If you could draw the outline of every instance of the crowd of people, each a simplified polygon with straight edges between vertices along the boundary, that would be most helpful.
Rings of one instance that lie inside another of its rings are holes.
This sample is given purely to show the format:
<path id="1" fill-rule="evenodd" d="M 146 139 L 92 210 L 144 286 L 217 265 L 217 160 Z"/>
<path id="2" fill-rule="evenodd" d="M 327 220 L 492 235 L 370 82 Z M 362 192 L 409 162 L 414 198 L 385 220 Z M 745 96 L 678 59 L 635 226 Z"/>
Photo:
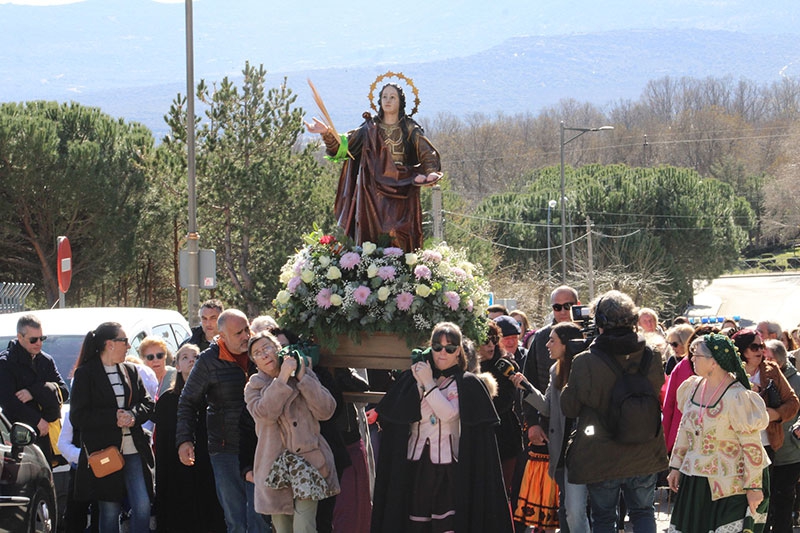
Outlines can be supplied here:
<path id="1" fill-rule="evenodd" d="M 265 315 L 250 322 L 243 313 L 210 299 L 200 309 L 201 324 L 174 354 L 161 338 L 147 337 L 138 345 L 138 358 L 129 355 L 130 343 L 120 323 L 105 322 L 86 334 L 68 386 L 43 348 L 43 326 L 33 314 L 20 318 L 16 338 L 0 356 L 0 403 L 7 418 L 29 424 L 38 433 L 37 443 L 53 466 L 68 463 L 72 469 L 60 531 L 134 532 L 428 532 L 515 531 L 616 532 L 623 529 L 626 516 L 635 532 L 655 532 L 655 493 L 658 485 L 676 491 L 670 531 L 791 531 L 798 518 L 796 496 L 800 474 L 800 377 L 795 366 L 798 330 L 784 332 L 776 322 L 764 321 L 749 329 L 731 319 L 719 325 L 693 325 L 680 316 L 667 329 L 652 309 L 638 308 L 627 294 L 611 290 L 590 303 L 592 321 L 574 322 L 570 309 L 580 304 L 576 289 L 562 285 L 552 292 L 549 322 L 536 330 L 523 312 L 491 305 L 485 339 L 465 339 L 455 323 L 438 323 L 408 370 L 392 372 L 385 395 L 367 418 L 364 405 L 344 402 L 344 391 L 364 391 L 371 385 L 365 372 L 316 366 L 299 338 Z M 121 467 L 109 472 L 97 470 L 93 458 L 111 447 L 122 456 Z"/>

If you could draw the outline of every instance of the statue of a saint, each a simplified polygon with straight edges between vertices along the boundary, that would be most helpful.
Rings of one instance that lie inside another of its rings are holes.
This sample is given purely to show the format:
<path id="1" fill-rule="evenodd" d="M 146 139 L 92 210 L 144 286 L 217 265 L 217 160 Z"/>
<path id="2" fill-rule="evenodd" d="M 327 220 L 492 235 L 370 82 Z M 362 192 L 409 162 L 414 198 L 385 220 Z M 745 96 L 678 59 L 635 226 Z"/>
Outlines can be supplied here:
<path id="1" fill-rule="evenodd" d="M 365 121 L 360 127 L 347 133 L 345 143 L 332 132 L 328 125 L 316 118 L 306 125 L 309 132 L 321 134 L 328 154 L 345 160 L 339 181 L 335 204 L 335 214 L 338 224 L 359 244 L 368 241 L 380 244 L 382 236 L 388 236 L 392 244 L 408 252 L 422 247 L 423 241 L 420 187 L 433 184 L 441 178 L 439 154 L 425 135 L 419 124 L 406 114 L 406 100 L 402 86 L 389 82 L 379 92 L 379 107 L 377 117 L 364 112 Z"/>

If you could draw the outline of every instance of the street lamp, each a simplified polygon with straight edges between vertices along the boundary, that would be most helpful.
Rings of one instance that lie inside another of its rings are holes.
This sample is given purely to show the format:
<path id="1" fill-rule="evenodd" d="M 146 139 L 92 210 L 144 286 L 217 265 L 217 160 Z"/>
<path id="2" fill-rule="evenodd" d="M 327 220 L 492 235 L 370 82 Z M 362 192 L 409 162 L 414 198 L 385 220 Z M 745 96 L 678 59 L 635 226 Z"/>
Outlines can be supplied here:
<path id="1" fill-rule="evenodd" d="M 550 200 L 548 203 L 547 220 L 547 244 L 548 266 L 548 277 L 552 276 L 551 250 L 551 232 L 550 228 L 551 222 L 551 211 L 557 206 L 557 202 L 554 200 Z"/>
<path id="2" fill-rule="evenodd" d="M 561 280 L 562 284 L 566 284 L 566 206 L 565 202 L 564 147 L 567 144 L 588 132 L 614 130 L 613 126 L 603 126 L 598 128 L 566 127 L 562 120 L 560 123 L 560 184 L 561 192 L 560 196 L 561 208 L 561 222 L 562 240 L 561 244 L 562 266 L 562 273 Z M 578 133 L 565 140 L 565 131 L 576 131 Z"/>

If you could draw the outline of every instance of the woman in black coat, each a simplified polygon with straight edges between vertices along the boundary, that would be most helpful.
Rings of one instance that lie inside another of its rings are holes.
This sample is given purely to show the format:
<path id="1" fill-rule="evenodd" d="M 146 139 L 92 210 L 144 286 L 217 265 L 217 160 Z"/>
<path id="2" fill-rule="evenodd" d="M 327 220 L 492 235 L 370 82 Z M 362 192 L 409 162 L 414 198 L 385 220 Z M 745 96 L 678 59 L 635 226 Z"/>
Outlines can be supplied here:
<path id="1" fill-rule="evenodd" d="M 174 385 L 160 396 L 156 404 L 154 419 L 155 423 L 156 491 L 154 505 L 158 533 L 185 533 L 222 532 L 226 530 L 223 513 L 216 495 L 213 474 L 207 450 L 207 439 L 204 413 L 198 417 L 197 432 L 197 444 L 195 448 L 195 464 L 191 466 L 183 465 L 180 461 L 176 444 L 177 411 L 180 394 L 200 352 L 195 344 L 183 344 L 175 355 L 177 373 Z"/>
<path id="2" fill-rule="evenodd" d="M 100 514 L 100 533 L 118 532 L 121 505 L 126 495 L 131 507 L 130 533 L 149 533 L 150 506 L 153 495 L 153 476 L 154 460 L 148 436 L 141 427 L 150 417 L 155 406 L 144 387 L 135 366 L 124 362 L 130 345 L 120 324 L 107 321 L 86 335 L 76 365 L 71 396 L 70 420 L 74 428 L 81 436 L 81 451 L 75 482 L 75 497 L 79 500 L 97 500 Z M 96 477 L 88 465 L 87 455 L 110 446 L 118 446 L 125 460 L 123 469 L 101 478 Z"/>

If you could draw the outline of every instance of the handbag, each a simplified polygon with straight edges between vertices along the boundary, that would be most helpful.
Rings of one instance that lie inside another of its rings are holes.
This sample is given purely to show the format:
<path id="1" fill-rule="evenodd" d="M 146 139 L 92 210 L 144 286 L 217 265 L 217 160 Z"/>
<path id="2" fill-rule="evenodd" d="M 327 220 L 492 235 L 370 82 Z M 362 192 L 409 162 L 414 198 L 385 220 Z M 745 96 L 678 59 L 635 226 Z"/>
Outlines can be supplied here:
<path id="1" fill-rule="evenodd" d="M 122 470 L 125 464 L 124 458 L 120 450 L 122 443 L 118 446 L 112 445 L 89 454 L 84 444 L 84 451 L 86 452 L 88 465 L 96 478 L 101 478 Z M 124 373 L 125 380 L 128 384 L 129 389 L 128 406 L 132 404 L 132 387 L 126 366 L 122 365 L 122 369 Z"/>
<path id="2" fill-rule="evenodd" d="M 62 422 L 60 417 L 55 420 L 47 423 L 49 427 L 48 432 L 49 439 L 52 451 L 54 456 L 60 456 L 61 453 L 58 447 L 58 442 L 62 429 Z M 59 406 L 63 405 L 63 400 L 61 390 L 62 389 L 58 388 L 56 389 L 59 400 Z M 58 459 L 53 459 L 52 466 L 57 466 L 59 463 Z"/>
<path id="3" fill-rule="evenodd" d="M 125 461 L 118 447 L 112 445 L 98 451 L 88 454 L 88 464 L 96 478 L 102 478 L 119 471 L 124 467 Z"/>

